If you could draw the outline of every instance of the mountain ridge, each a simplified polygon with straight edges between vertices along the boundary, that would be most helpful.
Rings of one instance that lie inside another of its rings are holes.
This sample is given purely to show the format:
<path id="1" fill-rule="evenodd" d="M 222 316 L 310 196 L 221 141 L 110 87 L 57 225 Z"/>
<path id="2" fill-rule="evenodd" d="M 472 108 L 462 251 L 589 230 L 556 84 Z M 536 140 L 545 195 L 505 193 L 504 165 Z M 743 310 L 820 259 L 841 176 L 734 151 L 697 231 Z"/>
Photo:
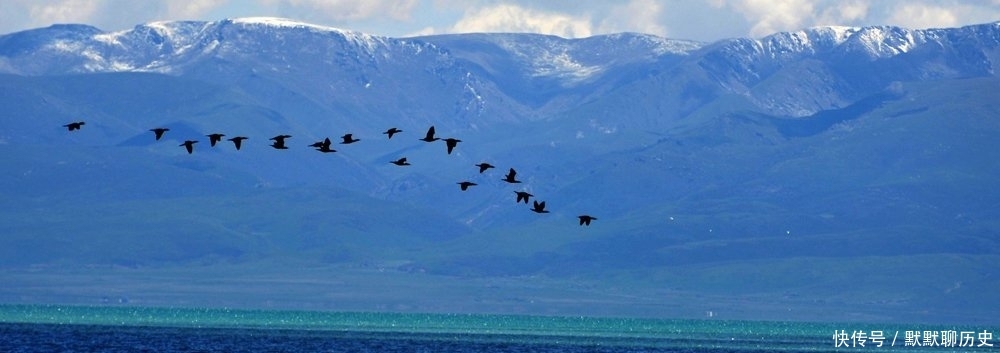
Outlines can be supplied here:
<path id="1" fill-rule="evenodd" d="M 110 34 L 88 26 L 60 26 L 0 36 L 0 121 L 0 154 L 9 156 L 0 168 L 0 223 L 11 228 L 0 240 L 0 276 L 32 270 L 58 289 L 65 268 L 96 274 L 109 267 L 192 276 L 218 265 L 249 271 L 263 267 L 305 283 L 316 280 L 310 268 L 341 269 L 380 284 L 379 273 L 411 286 L 415 278 L 434 278 L 433 283 L 557 283 L 639 303 L 656 302 L 665 292 L 719 299 L 743 318 L 782 318 L 763 309 L 788 304 L 814 320 L 846 304 L 889 319 L 990 321 L 969 305 L 1000 286 L 992 272 L 999 250 L 996 150 L 987 148 L 997 133 L 999 79 L 992 67 L 1000 55 L 1000 23 L 936 30 L 829 27 L 708 43 L 676 41 L 640 34 L 619 34 L 577 39 L 521 34 L 464 34 L 395 39 L 266 18 L 204 22 L 157 22 Z M 522 311 L 537 292 L 500 285 L 442 299 L 393 297 L 398 302 L 502 303 L 507 310 Z M 312 151 L 308 144 L 349 133 L 362 141 L 351 145 L 333 144 L 336 154 Z M 532 192 L 551 212 L 542 216 L 515 202 L 514 190 Z M 433 125 L 439 137 L 463 140 L 449 155 L 443 143 L 417 140 Z M 204 135 L 250 136 L 238 152 L 228 140 L 210 148 Z M 33 286 L 0 290 L 0 298 L 30 301 Z M 64 300 L 85 302 L 104 290 L 98 281 Z M 121 290 L 167 302 L 136 279 Z M 585 296 L 565 300 L 562 313 L 588 312 Z M 686 313 L 713 310 L 704 298 L 681 305 Z M 269 137 L 288 133 L 287 150 L 271 149 Z M 516 186 L 501 180 L 509 167 L 518 170 Z M 589 227 L 577 225 L 580 213 L 598 217 Z M 87 120 L 81 131 L 67 132 L 64 123 Z M 190 155 L 180 145 L 184 140 L 202 140 Z M 171 127 L 159 142 L 148 129 Z M 484 161 L 498 167 L 480 174 L 475 165 Z M 389 140 L 382 132 L 391 126 L 404 130 Z M 882 263 L 902 276 L 873 272 Z M 627 299 L 622 288 L 633 289 L 645 299 Z M 895 303 L 895 314 L 870 303 Z M 413 165 L 402 167 L 389 163 L 403 156 Z M 759 297 L 752 305 L 739 298 L 746 292 Z M 259 296 L 246 295 L 248 305 L 260 305 Z M 461 192 L 460 180 L 479 184 Z M 947 304 L 920 311 L 936 300 Z M 950 264 L 935 270 L 921 264 Z"/>

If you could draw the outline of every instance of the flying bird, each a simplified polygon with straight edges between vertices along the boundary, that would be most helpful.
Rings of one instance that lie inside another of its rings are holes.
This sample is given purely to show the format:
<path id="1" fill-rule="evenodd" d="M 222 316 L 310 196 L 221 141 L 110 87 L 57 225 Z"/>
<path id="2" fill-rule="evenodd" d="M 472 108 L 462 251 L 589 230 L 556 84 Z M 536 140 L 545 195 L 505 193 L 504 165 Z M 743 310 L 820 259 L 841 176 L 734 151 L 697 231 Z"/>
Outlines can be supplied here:
<path id="1" fill-rule="evenodd" d="M 155 133 L 155 140 L 160 140 L 165 132 L 171 130 L 168 128 L 154 128 L 149 130 Z"/>
<path id="2" fill-rule="evenodd" d="M 316 150 L 321 152 L 326 153 L 336 152 L 337 151 L 331 148 L 330 147 L 332 143 L 330 139 L 329 138 L 325 138 L 324 140 L 313 144 L 312 146 L 317 148 L 316 149 Z"/>
<path id="3" fill-rule="evenodd" d="M 470 186 L 474 186 L 478 184 L 471 182 L 467 181 L 464 181 L 456 183 L 459 184 L 462 191 L 466 191 Z"/>
<path id="4" fill-rule="evenodd" d="M 540 203 L 536 200 L 537 201 L 533 201 L 533 206 L 531 210 L 532 211 L 538 213 L 549 213 L 549 211 L 544 209 L 545 207 L 545 203 L 544 201 Z"/>
<path id="5" fill-rule="evenodd" d="M 452 138 L 447 138 L 443 140 L 446 142 L 447 148 L 447 154 L 451 154 L 452 150 L 457 146 L 458 142 L 461 142 L 461 140 Z"/>
<path id="6" fill-rule="evenodd" d="M 325 145 L 315 149 L 320 152 L 325 153 L 338 152 L 327 145 Z"/>
<path id="7" fill-rule="evenodd" d="M 440 139 L 441 138 L 434 137 L 435 133 L 435 129 L 432 125 L 428 130 L 425 137 L 420 139 L 421 140 L 427 142 L 432 142 Z"/>
<path id="8" fill-rule="evenodd" d="M 271 146 L 276 149 L 288 149 L 288 148 L 285 144 L 285 139 L 292 137 L 291 135 L 279 135 L 269 139 L 274 141 Z"/>
<path id="9" fill-rule="evenodd" d="M 482 173 L 491 168 L 495 168 L 496 167 L 492 165 L 484 162 L 485 163 L 476 164 L 475 166 L 479 167 L 479 173 Z"/>
<path id="10" fill-rule="evenodd" d="M 580 215 L 579 217 L 578 215 L 579 221 L 579 225 L 584 226 L 584 225 L 588 226 L 590 225 L 592 220 L 598 220 L 596 219 L 598 218 L 587 215 Z"/>
<path id="11" fill-rule="evenodd" d="M 67 127 L 68 131 L 80 130 L 83 125 L 85 125 L 85 121 L 80 121 L 78 122 L 74 122 L 67 124 L 63 125 L 63 127 Z"/>
<path id="12" fill-rule="evenodd" d="M 407 158 L 405 156 L 394 161 L 389 162 L 398 166 L 407 166 L 411 165 L 411 164 L 407 162 Z"/>
<path id="13" fill-rule="evenodd" d="M 209 139 L 210 143 L 210 146 L 214 147 L 215 146 L 217 142 L 221 141 L 222 137 L 226 135 L 217 133 L 212 133 L 214 134 L 205 135 L 210 138 Z"/>
<path id="14" fill-rule="evenodd" d="M 508 173 L 503 180 L 509 183 L 521 183 L 521 181 L 515 179 L 516 173 L 516 171 L 512 168 L 510 168 Z"/>
<path id="15" fill-rule="evenodd" d="M 523 200 L 524 204 L 528 204 L 529 198 L 535 195 L 522 191 L 514 191 L 517 195 L 516 202 L 519 203 Z"/>
<path id="16" fill-rule="evenodd" d="M 320 148 L 324 146 L 330 146 L 332 143 L 330 139 L 328 138 L 323 139 L 325 140 L 321 140 L 313 143 L 309 145 L 309 147 Z"/>
<path id="17" fill-rule="evenodd" d="M 179 145 L 180 146 L 184 146 L 189 154 L 193 154 L 193 145 L 199 141 L 193 140 L 186 140 L 185 142 Z"/>
<path id="18" fill-rule="evenodd" d="M 247 137 L 242 136 L 239 136 L 228 139 L 228 140 L 233 142 L 237 150 L 240 150 L 242 143 L 242 141 L 248 139 Z"/>
<path id="19" fill-rule="evenodd" d="M 391 128 L 386 131 L 382 133 L 385 134 L 387 134 L 389 139 L 391 139 L 395 133 L 403 132 L 403 130 L 398 129 L 394 127 Z"/>
<path id="20" fill-rule="evenodd" d="M 351 133 L 349 133 L 342 136 L 343 142 L 342 140 L 341 144 L 349 144 L 354 143 L 360 141 L 360 139 L 354 139 Z"/>

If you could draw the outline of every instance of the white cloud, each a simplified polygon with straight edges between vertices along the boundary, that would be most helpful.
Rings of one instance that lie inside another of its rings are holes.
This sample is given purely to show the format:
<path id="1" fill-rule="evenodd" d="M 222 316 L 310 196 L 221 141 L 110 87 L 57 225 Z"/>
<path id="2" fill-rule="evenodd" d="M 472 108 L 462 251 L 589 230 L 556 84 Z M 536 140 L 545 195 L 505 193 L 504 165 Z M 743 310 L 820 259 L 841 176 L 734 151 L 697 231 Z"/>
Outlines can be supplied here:
<path id="1" fill-rule="evenodd" d="M 744 16 L 751 24 L 749 31 L 750 36 L 759 37 L 781 31 L 788 31 L 810 26 L 809 21 L 814 11 L 813 1 L 805 0 L 733 0 L 727 2 L 727 5 Z"/>
<path id="2" fill-rule="evenodd" d="M 192 19 L 197 19 L 214 10 L 227 4 L 230 0 L 190 0 L 188 1 L 170 1 L 166 2 L 167 10 L 167 19 L 175 20 Z"/>
<path id="3" fill-rule="evenodd" d="M 272 6 L 276 5 L 286 11 L 302 14 L 308 17 L 322 18 L 341 21 L 354 21 L 378 18 L 386 18 L 396 20 L 406 20 L 410 18 L 413 10 L 418 4 L 418 0 L 258 0 L 263 4 Z"/>
<path id="4" fill-rule="evenodd" d="M 869 16 L 869 2 L 866 0 L 856 0 L 854 1 L 841 1 L 832 6 L 824 8 L 815 20 L 813 25 L 846 25 L 856 23 L 863 20 Z"/>
<path id="5" fill-rule="evenodd" d="M 462 33 L 487 32 L 522 32 L 548 34 L 569 38 L 575 38 L 591 36 L 593 32 L 589 17 L 573 16 L 561 13 L 540 11 L 509 4 L 499 4 L 466 12 L 464 17 L 452 26 L 449 32 Z"/>
<path id="6" fill-rule="evenodd" d="M 23 1 L 28 4 L 28 15 L 33 23 L 41 23 L 45 24 L 60 23 L 86 23 L 93 17 L 102 4 L 101 0 L 61 0 L 48 2 L 34 1 Z"/>
<path id="7" fill-rule="evenodd" d="M 664 1 L 650 0 L 632 0 L 625 4 L 612 7 L 605 17 L 601 21 L 598 31 L 602 33 L 627 32 L 635 32 L 653 34 L 661 36 L 667 36 L 667 29 L 662 23 L 662 13 L 664 9 Z"/>
<path id="8" fill-rule="evenodd" d="M 910 4 L 905 4 L 895 9 L 892 15 L 888 18 L 889 22 L 898 25 L 911 28 L 950 27 L 958 25 L 959 21 L 951 8 L 945 8 L 937 6 L 915 3 Z"/>

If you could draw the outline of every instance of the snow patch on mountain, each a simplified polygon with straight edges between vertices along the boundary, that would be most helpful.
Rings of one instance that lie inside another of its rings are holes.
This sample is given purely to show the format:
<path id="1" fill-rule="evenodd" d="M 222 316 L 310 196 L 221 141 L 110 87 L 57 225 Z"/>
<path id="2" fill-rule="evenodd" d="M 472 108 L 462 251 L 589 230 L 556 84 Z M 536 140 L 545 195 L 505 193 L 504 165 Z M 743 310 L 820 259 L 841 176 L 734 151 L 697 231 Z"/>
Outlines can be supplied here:
<path id="1" fill-rule="evenodd" d="M 246 17 L 229 20 L 231 23 L 248 27 L 261 26 L 274 28 L 297 29 L 306 29 L 318 32 L 325 32 L 337 34 L 352 42 L 356 45 L 365 49 L 368 54 L 375 53 L 378 49 L 387 46 L 387 38 L 379 36 L 371 35 L 360 32 L 346 30 L 337 28 L 306 23 L 284 18 L 268 17 Z"/>
<path id="2" fill-rule="evenodd" d="M 772 58 L 783 58 L 795 56 L 811 55 L 839 50 L 863 53 L 871 59 L 886 58 L 905 53 L 937 37 L 933 30 L 912 30 L 903 28 L 886 26 L 863 27 L 826 26 L 796 31 L 775 33 L 756 41 L 762 51 Z"/>
<path id="3" fill-rule="evenodd" d="M 599 73 L 604 69 L 600 66 L 592 66 L 584 65 L 577 61 L 575 61 L 571 55 L 565 52 L 543 52 L 532 61 L 534 69 L 533 76 L 550 77 L 559 77 L 571 84 L 577 82 L 585 80 Z"/>
<path id="4" fill-rule="evenodd" d="M 609 40 L 617 42 L 626 42 L 628 47 L 637 47 L 648 48 L 650 52 L 657 56 L 670 54 L 679 55 L 688 55 L 692 52 L 704 47 L 705 43 L 687 40 L 672 39 L 653 35 L 637 33 L 617 33 L 613 34 L 603 35 Z"/>
<path id="5" fill-rule="evenodd" d="M 863 48 L 872 58 L 882 58 L 889 57 L 905 53 L 922 44 L 926 43 L 930 34 L 933 36 L 930 31 L 918 31 L 895 27 L 866 27 L 859 30 L 852 38 L 851 44 L 857 47 Z"/>
<path id="6" fill-rule="evenodd" d="M 631 33 L 620 33 L 579 39 L 567 39 L 554 36 L 535 35 L 492 34 L 482 39 L 497 45 L 524 65 L 528 76 L 536 78 L 554 78 L 562 82 L 563 86 L 572 87 L 600 76 L 614 66 L 632 63 L 650 63 L 665 55 L 687 55 L 703 47 L 702 43 L 690 41 L 674 40 L 650 35 Z"/>

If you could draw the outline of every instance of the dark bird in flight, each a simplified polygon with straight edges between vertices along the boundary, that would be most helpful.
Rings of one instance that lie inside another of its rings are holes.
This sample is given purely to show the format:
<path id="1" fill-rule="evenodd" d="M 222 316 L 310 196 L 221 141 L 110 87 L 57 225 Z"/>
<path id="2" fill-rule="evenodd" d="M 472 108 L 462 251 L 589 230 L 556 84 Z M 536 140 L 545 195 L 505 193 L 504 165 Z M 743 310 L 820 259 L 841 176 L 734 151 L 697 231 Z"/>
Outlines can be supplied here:
<path id="1" fill-rule="evenodd" d="M 456 183 L 459 184 L 462 191 L 466 191 L 470 186 L 474 186 L 478 184 L 471 182 L 467 181 L 464 181 Z"/>
<path id="2" fill-rule="evenodd" d="M 316 149 L 316 150 L 321 152 L 326 153 L 336 152 L 337 151 L 331 148 L 330 147 L 332 143 L 330 139 L 329 138 L 325 138 L 324 140 L 313 144 L 312 146 L 317 148 Z"/>
<path id="3" fill-rule="evenodd" d="M 509 183 L 521 183 L 521 181 L 515 179 L 516 173 L 516 171 L 512 168 L 510 168 L 508 173 L 503 180 Z"/>
<path id="4" fill-rule="evenodd" d="M 68 131 L 80 130 L 83 125 L 85 125 L 85 122 L 81 121 L 77 122 L 73 122 L 68 124 L 63 125 L 63 127 L 67 127 Z"/>
<path id="5" fill-rule="evenodd" d="M 589 226 L 592 220 L 598 220 L 596 219 L 598 218 L 587 215 L 580 215 L 579 217 L 578 215 L 579 221 L 579 225 L 583 226 L 584 225 Z"/>
<path id="6" fill-rule="evenodd" d="M 168 128 L 154 128 L 149 130 L 155 133 L 155 140 L 160 140 L 165 132 L 171 130 Z"/>
<path id="7" fill-rule="evenodd" d="M 240 150 L 242 143 L 242 141 L 248 139 L 247 137 L 242 136 L 239 136 L 228 139 L 228 140 L 233 142 L 237 150 Z"/>
<path id="8" fill-rule="evenodd" d="M 479 173 L 482 173 L 491 168 L 495 168 L 496 167 L 488 163 L 482 162 L 484 163 L 476 164 L 475 166 L 479 167 Z"/>
<path id="9" fill-rule="evenodd" d="M 522 191 L 514 191 L 517 195 L 516 202 L 519 203 L 523 200 L 524 204 L 528 204 L 529 198 L 535 195 Z"/>
<path id="10" fill-rule="evenodd" d="M 398 166 L 407 166 L 411 165 L 411 164 L 407 162 L 407 158 L 405 156 L 394 161 L 389 162 Z"/>
<path id="11" fill-rule="evenodd" d="M 269 139 L 274 141 L 271 146 L 276 149 L 285 149 L 289 148 L 285 145 L 285 139 L 288 138 L 293 137 L 290 135 L 279 135 Z"/>
<path id="12" fill-rule="evenodd" d="M 427 142 L 432 142 L 440 139 L 441 138 L 434 137 L 435 133 L 435 129 L 432 125 L 428 130 L 425 137 L 420 139 L 421 140 Z"/>
<path id="13" fill-rule="evenodd" d="M 446 142 L 447 148 L 447 154 L 451 154 L 452 150 L 457 146 L 458 142 L 461 142 L 461 140 L 452 138 L 447 138 L 443 140 Z"/>
<path id="14" fill-rule="evenodd" d="M 217 142 L 221 141 L 223 139 L 221 138 L 225 136 L 226 135 L 217 133 L 213 133 L 205 136 L 209 137 L 210 144 L 210 146 L 214 147 L 215 146 Z"/>
<path id="15" fill-rule="evenodd" d="M 533 206 L 531 210 L 532 211 L 538 213 L 549 213 L 549 211 L 545 210 L 545 203 L 544 201 L 540 203 L 536 200 L 537 201 L 533 201 Z"/>
<path id="16" fill-rule="evenodd" d="M 325 145 L 315 149 L 320 152 L 325 153 L 338 152 L 326 145 Z"/>
<path id="17" fill-rule="evenodd" d="M 309 145 L 309 147 L 320 148 L 325 145 L 329 146 L 332 142 L 329 138 L 325 138 L 324 140 L 321 140 L 313 143 Z"/>
<path id="18" fill-rule="evenodd" d="M 180 146 L 184 146 L 189 154 L 193 154 L 193 145 L 199 141 L 193 140 L 186 140 L 185 142 L 179 145 Z"/>
<path id="19" fill-rule="evenodd" d="M 349 144 L 354 143 L 360 141 L 360 139 L 355 139 L 351 136 L 354 134 L 349 133 L 342 136 L 343 140 L 340 144 Z"/>
<path id="20" fill-rule="evenodd" d="M 385 134 L 387 134 L 389 139 L 391 139 L 395 133 L 403 132 L 403 130 L 400 130 L 394 127 L 391 128 L 386 131 L 382 133 Z"/>

